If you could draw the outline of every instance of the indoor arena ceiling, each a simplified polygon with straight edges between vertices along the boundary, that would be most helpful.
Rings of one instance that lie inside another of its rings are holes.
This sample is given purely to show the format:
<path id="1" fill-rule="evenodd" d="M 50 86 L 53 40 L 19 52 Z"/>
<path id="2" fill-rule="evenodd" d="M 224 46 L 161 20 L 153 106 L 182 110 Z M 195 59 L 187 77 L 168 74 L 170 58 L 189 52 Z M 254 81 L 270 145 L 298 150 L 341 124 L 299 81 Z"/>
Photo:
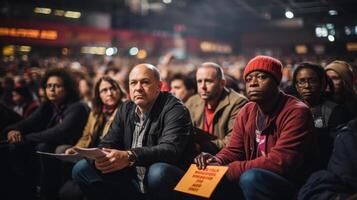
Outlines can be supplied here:
<path id="1" fill-rule="evenodd" d="M 124 24 L 113 24 L 113 28 L 120 27 L 136 29 L 159 30 L 173 30 L 174 25 L 183 25 L 187 32 L 193 34 L 205 32 L 214 34 L 235 33 L 241 33 L 246 31 L 259 30 L 264 30 L 264 28 L 295 28 L 312 27 L 320 23 L 331 23 L 345 25 L 343 24 L 353 23 L 357 24 L 357 0 L 321 0 L 317 1 L 297 0 L 35 0 L 1 0 L 1 14 L 6 15 L 13 10 L 17 8 L 24 8 L 37 6 L 76 10 L 82 12 L 99 12 L 111 14 L 112 18 L 119 17 L 127 19 Z M 292 11 L 295 17 L 288 20 L 285 16 L 285 11 Z"/>

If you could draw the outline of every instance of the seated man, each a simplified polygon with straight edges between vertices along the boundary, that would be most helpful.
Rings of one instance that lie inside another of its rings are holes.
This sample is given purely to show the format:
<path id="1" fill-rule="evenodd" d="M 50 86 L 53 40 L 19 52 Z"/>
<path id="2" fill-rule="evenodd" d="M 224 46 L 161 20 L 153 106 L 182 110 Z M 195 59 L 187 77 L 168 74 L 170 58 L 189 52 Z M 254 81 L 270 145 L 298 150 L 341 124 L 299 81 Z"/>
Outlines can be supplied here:
<path id="1" fill-rule="evenodd" d="M 198 69 L 196 75 L 198 94 L 193 96 L 185 103 L 188 108 L 193 122 L 193 126 L 206 132 L 214 136 L 211 141 L 195 141 L 200 151 L 205 151 L 214 154 L 216 153 L 227 144 L 231 135 L 234 120 L 241 107 L 247 102 L 247 99 L 242 95 L 226 87 L 226 82 L 222 68 L 218 64 L 208 62 L 202 64 Z"/>
<path id="2" fill-rule="evenodd" d="M 226 191 L 221 192 L 221 187 L 217 187 L 214 197 L 218 199 L 227 199 L 219 195 L 225 195 L 231 192 L 238 194 L 243 195 L 245 199 L 291 199 L 297 190 L 299 184 L 302 184 L 314 169 L 314 147 L 315 137 L 311 112 L 307 106 L 296 98 L 287 95 L 279 90 L 279 85 L 281 80 L 283 67 L 280 61 L 274 58 L 266 56 L 257 56 L 248 63 L 243 74 L 246 84 L 246 91 L 250 102 L 243 107 L 236 117 L 230 142 L 219 153 L 214 156 L 207 153 L 202 153 L 194 159 L 200 169 L 205 168 L 208 164 L 225 165 L 229 166 L 225 178 L 221 181 L 221 186 L 225 184 Z M 238 185 L 241 191 L 237 192 Z"/>
<path id="3" fill-rule="evenodd" d="M 73 179 L 82 189 L 88 199 L 175 199 L 175 194 L 173 188 L 184 173 L 179 167 L 184 167 L 193 159 L 192 127 L 188 111 L 179 100 L 170 93 L 166 92 L 160 92 L 161 83 L 160 78 L 160 74 L 157 68 L 149 64 L 139 64 L 133 68 L 129 76 L 129 89 L 132 100 L 124 103 L 116 115 L 108 133 L 99 145 L 107 155 L 94 161 L 94 165 L 84 160 L 77 163 L 74 167 L 72 173 Z M 185 166 L 180 166 L 180 164 L 185 164 Z"/>
<path id="4" fill-rule="evenodd" d="M 194 78 L 189 76 L 190 75 L 176 74 L 171 78 L 170 86 L 171 84 L 171 91 L 174 96 L 179 99 L 183 102 L 185 103 L 190 97 L 196 93 L 196 84 Z"/>

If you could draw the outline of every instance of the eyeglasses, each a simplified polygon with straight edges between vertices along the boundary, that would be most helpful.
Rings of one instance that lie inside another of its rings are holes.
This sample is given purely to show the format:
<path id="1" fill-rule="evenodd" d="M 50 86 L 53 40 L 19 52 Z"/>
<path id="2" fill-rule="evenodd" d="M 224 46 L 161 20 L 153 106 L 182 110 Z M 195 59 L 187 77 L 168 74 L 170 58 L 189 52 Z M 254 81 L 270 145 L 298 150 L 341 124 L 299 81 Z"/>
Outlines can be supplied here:
<path id="1" fill-rule="evenodd" d="M 113 87 L 108 87 L 110 88 L 104 88 L 99 91 L 100 94 L 108 93 L 109 91 L 112 92 L 117 91 L 117 88 Z"/>
<path id="2" fill-rule="evenodd" d="M 45 85 L 46 89 L 52 89 L 53 88 L 58 89 L 63 87 L 63 85 L 54 83 L 55 84 L 49 83 Z"/>
<path id="3" fill-rule="evenodd" d="M 304 79 L 300 79 L 296 81 L 297 86 L 302 87 L 304 87 L 307 83 L 312 86 L 315 86 L 319 84 L 320 82 L 318 78 L 308 78 Z"/>

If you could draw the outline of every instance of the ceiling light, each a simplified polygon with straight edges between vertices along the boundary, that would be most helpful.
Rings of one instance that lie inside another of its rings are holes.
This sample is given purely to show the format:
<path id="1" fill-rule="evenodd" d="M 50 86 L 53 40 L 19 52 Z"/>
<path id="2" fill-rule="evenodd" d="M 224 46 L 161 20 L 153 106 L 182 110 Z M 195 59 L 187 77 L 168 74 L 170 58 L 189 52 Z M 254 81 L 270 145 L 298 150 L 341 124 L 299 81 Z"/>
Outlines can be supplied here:
<path id="1" fill-rule="evenodd" d="M 64 15 L 65 17 L 70 18 L 80 18 L 81 14 L 81 12 L 71 11 L 66 11 Z"/>
<path id="2" fill-rule="evenodd" d="M 39 7 L 35 7 L 34 9 L 34 13 L 46 14 L 50 14 L 52 10 L 50 9 L 52 8 Z"/>
<path id="3" fill-rule="evenodd" d="M 332 35 L 328 35 L 328 39 L 330 42 L 334 42 L 335 41 L 335 37 Z"/>
<path id="4" fill-rule="evenodd" d="M 286 18 L 290 19 L 294 18 L 294 13 L 290 10 L 286 10 L 285 14 Z"/>
<path id="5" fill-rule="evenodd" d="M 327 11 L 329 12 L 329 15 L 334 16 L 334 15 L 338 15 L 338 11 L 336 10 L 330 9 L 332 10 Z"/>

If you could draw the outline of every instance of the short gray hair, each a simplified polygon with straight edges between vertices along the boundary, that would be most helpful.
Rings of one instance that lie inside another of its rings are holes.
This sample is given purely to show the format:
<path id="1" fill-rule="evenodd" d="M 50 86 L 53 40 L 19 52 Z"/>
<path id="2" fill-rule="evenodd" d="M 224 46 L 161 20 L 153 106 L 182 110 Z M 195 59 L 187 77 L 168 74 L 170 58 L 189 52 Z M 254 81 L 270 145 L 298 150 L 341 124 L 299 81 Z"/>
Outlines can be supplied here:
<path id="1" fill-rule="evenodd" d="M 212 68 L 216 70 L 217 79 L 220 80 L 225 80 L 224 73 L 222 68 L 219 64 L 212 62 L 205 62 L 201 64 L 198 68 Z"/>

